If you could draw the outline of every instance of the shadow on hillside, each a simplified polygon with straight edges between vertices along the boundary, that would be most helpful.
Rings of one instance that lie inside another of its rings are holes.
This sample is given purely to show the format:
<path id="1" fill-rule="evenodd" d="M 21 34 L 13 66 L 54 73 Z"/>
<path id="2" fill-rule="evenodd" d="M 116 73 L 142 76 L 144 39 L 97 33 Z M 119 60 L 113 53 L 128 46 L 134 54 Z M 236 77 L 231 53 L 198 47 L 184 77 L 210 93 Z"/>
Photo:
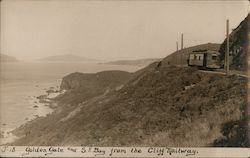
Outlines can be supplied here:
<path id="1" fill-rule="evenodd" d="M 222 131 L 222 133 L 224 137 L 220 139 L 216 139 L 214 142 L 214 146 L 232 147 L 249 147 L 248 134 L 247 119 L 243 119 L 245 120 L 232 121 L 224 124 L 221 133 Z"/>

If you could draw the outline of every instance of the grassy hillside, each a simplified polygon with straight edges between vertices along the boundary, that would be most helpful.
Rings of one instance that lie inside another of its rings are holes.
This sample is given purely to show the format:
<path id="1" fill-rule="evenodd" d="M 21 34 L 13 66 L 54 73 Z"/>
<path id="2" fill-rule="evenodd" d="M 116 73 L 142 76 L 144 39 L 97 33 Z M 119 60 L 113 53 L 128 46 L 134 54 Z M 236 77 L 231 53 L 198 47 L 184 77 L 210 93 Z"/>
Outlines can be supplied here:
<path id="1" fill-rule="evenodd" d="M 149 69 L 142 71 L 128 82 L 123 88 L 93 97 L 72 106 L 65 104 L 60 106 L 55 113 L 45 118 L 39 118 L 18 129 L 16 134 L 25 136 L 14 143 L 17 145 L 85 145 L 110 146 L 129 146 L 133 145 L 144 146 L 248 146 L 246 125 L 247 89 L 247 80 L 243 78 L 235 76 L 227 76 L 203 73 L 192 68 L 183 68 L 151 65 Z"/>

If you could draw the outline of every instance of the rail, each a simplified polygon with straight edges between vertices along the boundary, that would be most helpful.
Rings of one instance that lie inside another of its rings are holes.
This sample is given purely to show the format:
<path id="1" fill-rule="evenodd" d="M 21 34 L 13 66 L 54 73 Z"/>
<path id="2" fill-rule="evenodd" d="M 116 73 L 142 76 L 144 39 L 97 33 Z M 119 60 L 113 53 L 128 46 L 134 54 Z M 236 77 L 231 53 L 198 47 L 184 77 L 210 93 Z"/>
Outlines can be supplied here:
<path id="1" fill-rule="evenodd" d="M 247 78 L 250 78 L 250 77 L 247 73 L 247 72 L 232 70 L 230 70 L 229 73 L 229 75 L 235 75 Z M 223 75 L 227 75 L 227 73 L 222 69 L 218 69 L 213 71 L 207 70 L 199 70 L 200 72 L 209 73 L 219 74 Z"/>

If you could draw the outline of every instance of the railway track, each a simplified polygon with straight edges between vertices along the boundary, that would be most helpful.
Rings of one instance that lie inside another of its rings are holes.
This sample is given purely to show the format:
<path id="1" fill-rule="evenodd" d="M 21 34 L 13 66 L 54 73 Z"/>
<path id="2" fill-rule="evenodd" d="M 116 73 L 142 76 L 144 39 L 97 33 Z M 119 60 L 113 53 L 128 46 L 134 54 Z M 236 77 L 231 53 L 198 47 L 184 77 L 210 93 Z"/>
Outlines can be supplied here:
<path id="1" fill-rule="evenodd" d="M 237 71 L 233 70 L 228 73 L 231 75 L 235 75 L 247 78 L 250 78 L 250 76 L 248 74 L 241 71 Z M 225 73 L 223 69 L 219 69 L 214 71 L 206 70 L 198 70 L 201 72 L 208 73 L 217 74 L 226 75 L 226 71 Z"/>

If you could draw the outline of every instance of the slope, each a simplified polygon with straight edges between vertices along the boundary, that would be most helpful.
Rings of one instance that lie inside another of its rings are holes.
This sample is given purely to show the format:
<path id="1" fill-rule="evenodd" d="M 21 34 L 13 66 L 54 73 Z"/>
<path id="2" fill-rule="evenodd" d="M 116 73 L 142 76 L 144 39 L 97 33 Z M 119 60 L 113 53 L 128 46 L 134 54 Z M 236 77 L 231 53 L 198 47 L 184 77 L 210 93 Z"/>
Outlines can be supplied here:
<path id="1" fill-rule="evenodd" d="M 247 135 L 246 117 L 247 97 L 247 79 L 236 76 L 227 76 L 203 73 L 193 68 L 185 68 L 162 66 L 145 71 L 128 82 L 122 89 L 94 97 L 79 104 L 73 108 L 66 107 L 47 117 L 36 120 L 19 129 L 19 135 L 26 133 L 30 133 L 14 143 L 20 145 L 26 144 L 27 145 L 83 145 L 112 146 L 132 146 L 136 145 L 141 146 L 248 146 Z"/>

